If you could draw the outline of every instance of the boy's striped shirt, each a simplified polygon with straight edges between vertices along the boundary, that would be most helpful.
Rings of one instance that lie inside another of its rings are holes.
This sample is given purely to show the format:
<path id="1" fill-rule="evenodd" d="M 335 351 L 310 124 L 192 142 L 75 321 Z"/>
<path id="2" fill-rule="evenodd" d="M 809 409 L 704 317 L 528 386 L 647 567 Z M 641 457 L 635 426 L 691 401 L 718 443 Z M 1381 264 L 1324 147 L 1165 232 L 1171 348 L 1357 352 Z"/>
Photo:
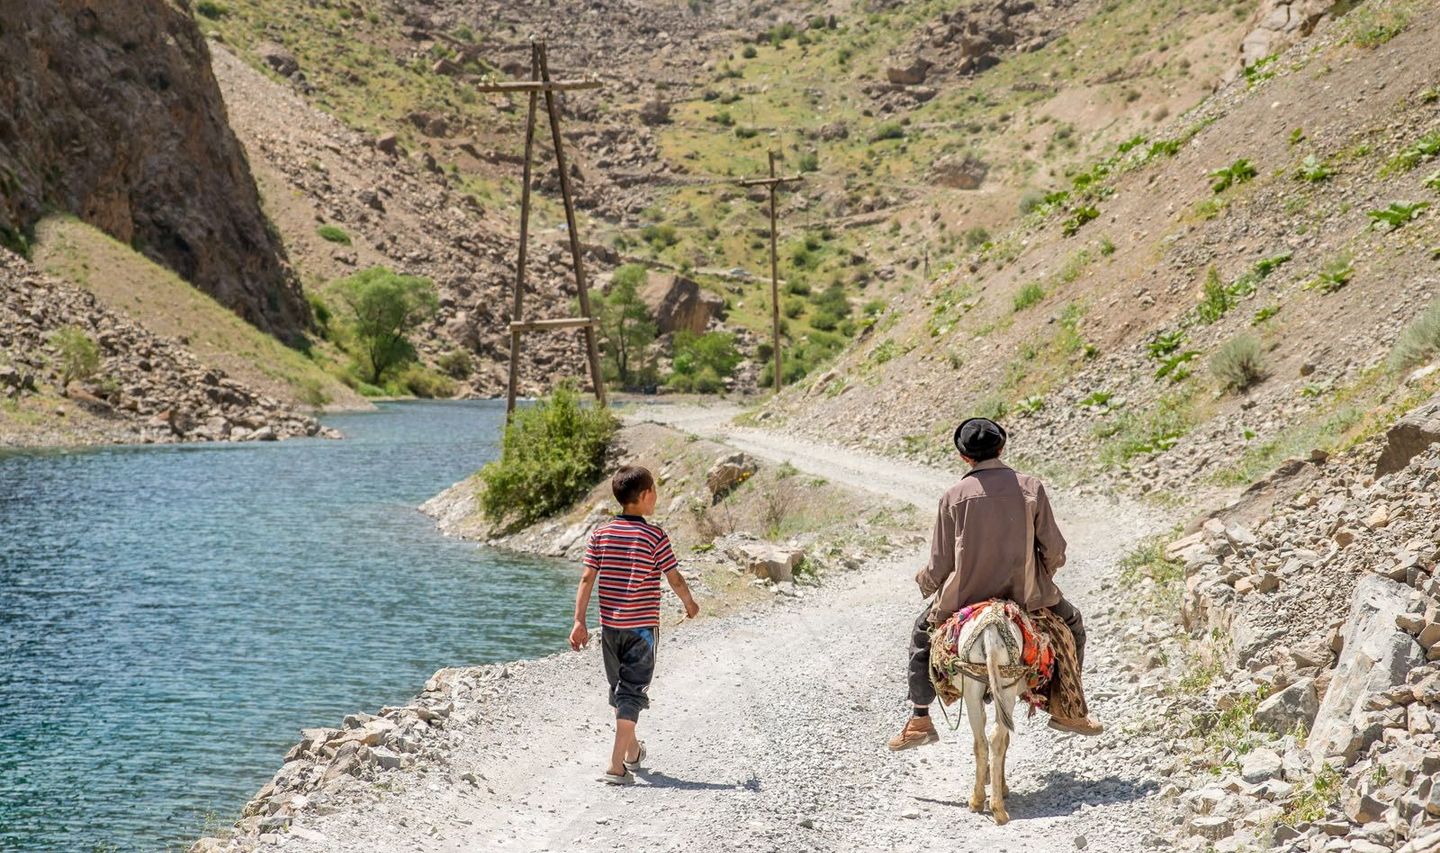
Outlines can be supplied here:
<path id="1" fill-rule="evenodd" d="M 638 516 L 620 515 L 596 529 L 590 537 L 584 556 L 584 567 L 596 570 L 601 626 L 624 629 L 659 627 L 660 579 L 663 573 L 679 569 L 668 535 L 661 529 Z"/>

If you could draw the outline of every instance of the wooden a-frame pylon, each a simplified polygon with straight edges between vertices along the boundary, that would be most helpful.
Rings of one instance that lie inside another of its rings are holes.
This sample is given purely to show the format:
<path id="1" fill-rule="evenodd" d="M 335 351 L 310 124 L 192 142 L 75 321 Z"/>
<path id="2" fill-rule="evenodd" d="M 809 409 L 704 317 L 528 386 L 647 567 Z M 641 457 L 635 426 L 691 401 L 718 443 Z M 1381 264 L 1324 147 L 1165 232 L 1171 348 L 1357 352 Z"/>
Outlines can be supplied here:
<path id="1" fill-rule="evenodd" d="M 512 316 L 507 404 L 507 420 L 513 415 L 518 394 L 519 362 L 522 335 L 529 332 L 583 328 L 592 383 L 599 405 L 606 405 L 606 394 L 600 367 L 595 318 L 591 308 L 561 132 L 555 92 L 600 88 L 599 80 L 552 81 L 549 74 L 545 41 L 531 40 L 531 80 L 488 84 L 476 87 L 479 92 L 525 92 L 529 94 L 526 131 L 519 242 Z M 544 93 L 566 219 L 581 317 L 525 321 L 523 312 L 534 158 L 534 146 L 539 96 Z"/>

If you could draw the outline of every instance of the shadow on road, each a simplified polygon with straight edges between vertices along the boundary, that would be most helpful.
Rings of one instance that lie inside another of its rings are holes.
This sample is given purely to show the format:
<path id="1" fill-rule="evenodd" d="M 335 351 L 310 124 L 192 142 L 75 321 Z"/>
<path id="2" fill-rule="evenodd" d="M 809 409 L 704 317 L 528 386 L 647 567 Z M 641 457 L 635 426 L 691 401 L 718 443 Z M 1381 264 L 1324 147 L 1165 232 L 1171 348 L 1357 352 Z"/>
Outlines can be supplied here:
<path id="1" fill-rule="evenodd" d="M 753 778 L 743 783 L 718 783 L 688 780 L 670 776 L 662 772 L 637 769 L 634 774 L 649 785 L 658 788 L 664 788 L 682 790 L 742 790 L 755 792 L 760 790 L 759 780 Z"/>
<path id="2" fill-rule="evenodd" d="M 1040 789 L 1032 791 L 1012 791 L 1005 802 L 1013 820 L 1033 819 L 1064 816 L 1076 813 L 1082 805 L 1099 806 L 1139 800 L 1157 792 L 1159 787 L 1155 781 L 1126 779 L 1110 776 L 1098 779 L 1080 777 L 1069 771 L 1050 771 L 1040 782 Z M 922 797 L 915 797 L 920 802 L 969 810 L 965 800 L 940 800 Z"/>

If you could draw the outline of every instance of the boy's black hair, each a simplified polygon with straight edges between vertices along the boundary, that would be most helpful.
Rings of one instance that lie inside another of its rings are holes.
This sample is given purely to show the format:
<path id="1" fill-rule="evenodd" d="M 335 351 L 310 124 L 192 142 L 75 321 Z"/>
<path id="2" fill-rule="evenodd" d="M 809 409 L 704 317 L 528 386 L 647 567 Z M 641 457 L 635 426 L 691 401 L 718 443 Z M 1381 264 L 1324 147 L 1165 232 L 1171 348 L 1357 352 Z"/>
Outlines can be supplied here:
<path id="1" fill-rule="evenodd" d="M 631 505 L 639 499 L 641 495 L 655 486 L 653 476 L 649 470 L 641 466 L 624 465 L 612 476 L 612 491 L 616 499 L 623 507 Z"/>

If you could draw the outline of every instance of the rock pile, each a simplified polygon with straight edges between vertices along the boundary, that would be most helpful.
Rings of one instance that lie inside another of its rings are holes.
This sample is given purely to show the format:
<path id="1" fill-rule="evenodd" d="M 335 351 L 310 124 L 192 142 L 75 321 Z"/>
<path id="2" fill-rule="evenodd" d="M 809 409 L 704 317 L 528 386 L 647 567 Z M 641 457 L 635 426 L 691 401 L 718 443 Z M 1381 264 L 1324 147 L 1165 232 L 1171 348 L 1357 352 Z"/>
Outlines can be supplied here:
<path id="1" fill-rule="evenodd" d="M 1199 531 L 1171 545 L 1169 554 L 1184 565 L 1183 624 L 1198 638 L 1217 638 L 1210 651 L 1235 674 L 1209 691 L 1218 713 L 1242 722 L 1244 730 L 1219 746 L 1229 773 L 1183 796 L 1188 849 L 1238 850 L 1259 844 L 1294 851 L 1422 851 L 1440 847 L 1440 649 L 1440 444 L 1433 444 L 1390 473 L 1375 477 L 1365 457 L 1322 463 L 1320 474 L 1253 527 L 1212 517 Z"/>
<path id="2" fill-rule="evenodd" d="M 429 679 L 418 698 L 402 708 L 383 707 L 377 715 L 353 714 L 345 717 L 339 728 L 303 729 L 300 741 L 289 750 L 279 771 L 245 807 L 229 838 L 202 838 L 190 848 L 193 853 L 253 850 L 257 845 L 274 844 L 287 834 L 304 838 L 307 831 L 296 823 L 308 815 L 326 814 L 364 797 L 372 784 L 394 771 L 412 767 L 422 761 L 432 766 L 447 764 L 446 749 L 452 742 L 449 730 L 459 717 L 472 717 L 499 689 L 499 683 L 524 664 L 442 669 Z M 462 773 L 456 782 L 477 787 L 481 782 L 473 773 Z"/>
<path id="3" fill-rule="evenodd" d="M 92 440 L 155 443 L 187 441 L 219 441 L 270 440 L 298 436 L 339 436 L 310 417 L 287 409 L 278 401 L 256 393 L 218 370 L 205 367 L 183 347 L 156 336 L 102 306 L 92 294 L 39 273 L 24 260 L 0 248 L 0 366 L 0 396 L 17 397 L 36 394 L 47 387 L 62 393 L 61 355 L 53 338 L 60 329 L 78 330 L 97 346 L 100 362 L 94 375 L 69 383 L 68 396 L 82 405 L 99 425 Z"/>

